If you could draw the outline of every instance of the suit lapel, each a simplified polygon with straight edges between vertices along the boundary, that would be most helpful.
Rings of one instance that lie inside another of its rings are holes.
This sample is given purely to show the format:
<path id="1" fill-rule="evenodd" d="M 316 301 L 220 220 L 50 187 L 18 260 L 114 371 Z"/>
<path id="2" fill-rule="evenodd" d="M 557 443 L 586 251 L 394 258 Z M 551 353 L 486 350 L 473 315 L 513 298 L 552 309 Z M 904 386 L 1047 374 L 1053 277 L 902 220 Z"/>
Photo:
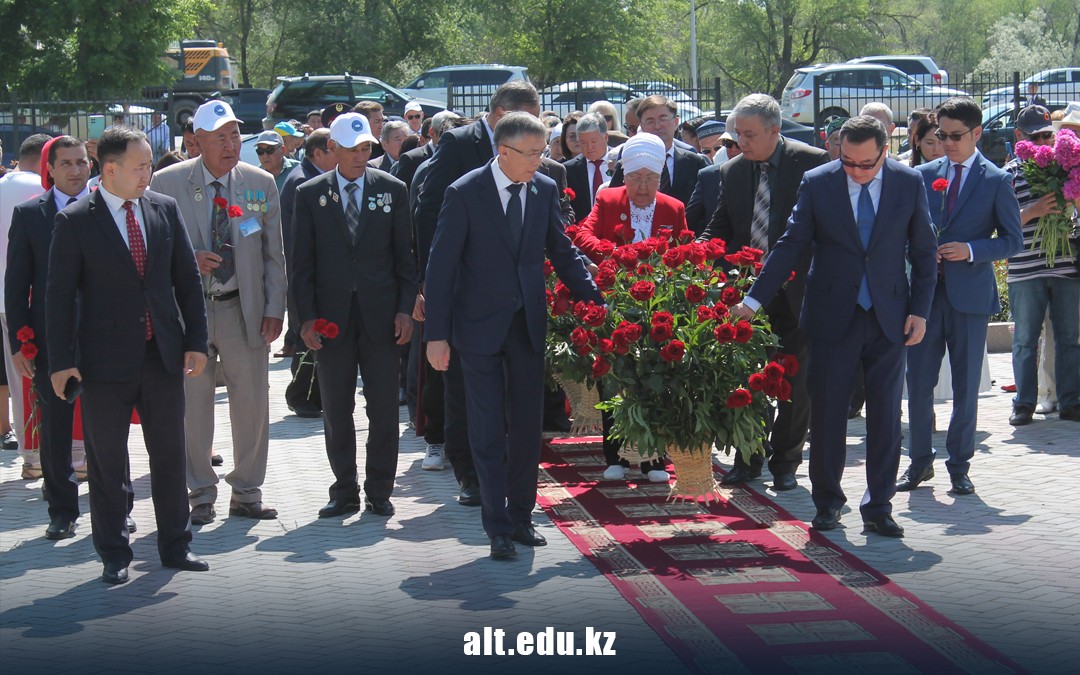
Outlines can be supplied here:
<path id="1" fill-rule="evenodd" d="M 54 222 L 57 211 L 54 194 L 54 188 L 49 188 L 41 197 L 39 201 L 39 206 L 46 223 L 51 226 Z"/>
<path id="2" fill-rule="evenodd" d="M 838 207 L 841 228 L 846 232 L 860 250 L 864 250 L 855 217 L 851 205 L 851 199 L 848 191 L 847 174 L 840 168 L 833 170 L 831 182 L 835 203 Z"/>
<path id="3" fill-rule="evenodd" d="M 121 258 L 121 266 L 129 270 L 133 274 L 138 275 L 131 253 L 119 231 L 118 227 L 103 197 L 96 191 L 90 205 L 90 209 L 94 216 L 105 240 L 109 241 Z"/>
<path id="4" fill-rule="evenodd" d="M 373 172 L 365 171 L 363 177 L 363 203 L 358 203 L 359 215 L 359 221 L 357 234 L 355 242 L 358 245 L 374 213 L 374 211 L 367 206 L 371 202 L 371 198 L 377 198 L 380 187 L 380 181 L 374 177 Z"/>
<path id="5" fill-rule="evenodd" d="M 188 195 L 195 207 L 196 231 L 198 241 L 193 241 L 193 247 L 197 250 L 210 250 L 212 240 L 210 214 L 210 203 L 214 197 L 212 188 L 208 190 L 204 186 L 203 163 L 200 159 L 192 164 L 192 168 L 188 176 Z"/>
<path id="6" fill-rule="evenodd" d="M 352 241 L 345 216 L 345 209 L 348 205 L 343 201 L 347 198 L 347 194 L 340 194 L 336 169 L 324 174 L 327 178 L 325 196 L 327 202 L 325 207 L 319 206 L 328 210 L 330 218 L 341 233 L 347 243 Z M 358 203 L 358 209 L 362 206 Z"/>
<path id="7" fill-rule="evenodd" d="M 165 234 L 161 226 L 164 222 L 164 216 L 161 212 L 160 205 L 157 201 L 150 198 L 144 194 L 141 203 L 144 221 L 143 226 L 145 232 L 147 256 L 145 274 L 148 277 L 156 261 L 161 254 L 160 250 L 165 238 Z"/>
<path id="8" fill-rule="evenodd" d="M 477 151 L 480 158 L 485 162 L 494 158 L 491 139 L 488 137 L 486 128 L 483 119 L 478 119 L 475 123 L 477 136 L 476 143 Z"/>
<path id="9" fill-rule="evenodd" d="M 872 249 L 885 230 L 883 214 L 896 211 L 898 206 L 893 205 L 898 201 L 895 187 L 894 172 L 889 166 L 888 159 L 881 168 L 881 187 L 878 206 L 875 215 L 874 225 L 871 235 L 869 244 L 866 248 L 867 252 Z"/>
<path id="10" fill-rule="evenodd" d="M 517 254 L 512 243 L 506 218 L 498 190 L 491 172 L 490 163 L 482 175 L 482 187 L 480 196 L 483 203 L 482 213 L 500 214 L 499 216 L 490 220 L 498 231 L 500 237 L 508 249 L 516 258 Z M 530 209 L 526 208 L 526 219 Z M 526 199 L 526 194 L 521 196 Z M 527 184 L 525 190 L 529 189 Z"/>

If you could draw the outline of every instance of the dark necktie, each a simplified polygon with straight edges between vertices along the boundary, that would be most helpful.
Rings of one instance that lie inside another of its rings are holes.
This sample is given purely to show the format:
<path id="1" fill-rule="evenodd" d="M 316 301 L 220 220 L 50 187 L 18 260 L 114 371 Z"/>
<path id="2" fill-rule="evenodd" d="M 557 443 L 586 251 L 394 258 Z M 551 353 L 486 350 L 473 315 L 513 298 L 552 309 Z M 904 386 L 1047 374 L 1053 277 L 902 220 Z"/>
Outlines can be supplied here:
<path id="1" fill-rule="evenodd" d="M 513 183 L 505 188 L 511 194 L 507 206 L 506 216 L 513 249 L 516 255 L 519 249 L 523 226 L 522 205 L 520 191 L 523 186 L 521 183 Z"/>
<path id="2" fill-rule="evenodd" d="M 666 156 L 665 158 L 664 165 L 662 170 L 660 183 L 658 191 L 664 194 L 670 195 L 671 189 L 671 175 L 668 168 Z"/>
<path id="3" fill-rule="evenodd" d="M 356 243 L 358 236 L 360 221 L 360 211 L 355 199 L 355 193 L 359 186 L 355 183 L 348 183 L 345 187 L 347 193 L 346 222 L 351 236 L 352 244 Z"/>
<path id="4" fill-rule="evenodd" d="M 129 248 L 140 279 L 144 280 L 147 256 L 147 251 L 140 227 L 134 212 L 134 202 L 125 200 L 123 207 L 126 211 L 126 223 Z M 153 335 L 153 328 L 148 306 L 145 315 L 145 339 L 150 340 Z"/>
<path id="5" fill-rule="evenodd" d="M 589 161 L 593 166 L 593 170 L 592 201 L 595 201 L 595 196 L 599 188 L 603 181 L 600 166 L 603 161 L 603 159 Z"/>
<path id="6" fill-rule="evenodd" d="M 77 201 L 77 197 L 69 197 L 67 201 L 65 206 L 69 206 Z"/>
<path id="7" fill-rule="evenodd" d="M 962 163 L 953 165 L 954 171 L 953 179 L 949 184 L 946 201 L 946 208 L 947 216 L 951 216 L 953 210 L 960 190 L 961 178 L 963 167 Z"/>
<path id="8" fill-rule="evenodd" d="M 223 207 L 215 203 L 213 207 L 212 230 L 212 252 L 221 257 L 220 266 L 212 271 L 212 277 L 223 284 L 233 277 L 235 269 L 231 236 L 230 220 L 227 207 Z M 226 197 L 223 184 L 214 180 L 210 185 L 215 189 L 215 200 Z"/>
<path id="9" fill-rule="evenodd" d="M 767 173 L 768 164 L 764 162 L 758 163 L 759 179 L 753 207 L 751 227 L 751 246 L 764 252 L 768 252 L 769 236 L 770 191 Z"/>
<path id="10" fill-rule="evenodd" d="M 858 228 L 864 251 L 868 248 L 874 224 L 875 212 L 869 189 L 869 183 L 863 185 L 858 200 Z M 864 273 L 860 284 L 857 301 L 859 306 L 868 311 L 872 305 L 864 264 Z"/>

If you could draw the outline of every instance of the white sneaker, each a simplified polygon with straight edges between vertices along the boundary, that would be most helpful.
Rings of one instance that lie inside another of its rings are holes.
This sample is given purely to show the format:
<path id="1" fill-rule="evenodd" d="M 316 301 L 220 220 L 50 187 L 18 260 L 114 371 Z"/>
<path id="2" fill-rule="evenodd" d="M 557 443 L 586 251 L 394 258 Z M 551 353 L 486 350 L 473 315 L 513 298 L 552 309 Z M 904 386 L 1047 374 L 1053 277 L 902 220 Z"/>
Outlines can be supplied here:
<path id="1" fill-rule="evenodd" d="M 649 481 L 655 483 L 666 483 L 670 481 L 670 476 L 668 472 L 663 470 L 650 470 L 646 475 Z"/>
<path id="2" fill-rule="evenodd" d="M 444 470 L 445 466 L 443 448 L 442 444 L 432 444 L 427 446 L 427 451 L 421 466 L 422 470 L 437 471 Z"/>
<path id="3" fill-rule="evenodd" d="M 621 465 L 610 465 L 604 470 L 603 477 L 606 480 L 624 480 L 626 473 L 625 468 Z"/>
<path id="4" fill-rule="evenodd" d="M 1037 404 L 1035 412 L 1043 415 L 1052 413 L 1057 410 L 1057 403 L 1049 400 L 1045 400 Z"/>

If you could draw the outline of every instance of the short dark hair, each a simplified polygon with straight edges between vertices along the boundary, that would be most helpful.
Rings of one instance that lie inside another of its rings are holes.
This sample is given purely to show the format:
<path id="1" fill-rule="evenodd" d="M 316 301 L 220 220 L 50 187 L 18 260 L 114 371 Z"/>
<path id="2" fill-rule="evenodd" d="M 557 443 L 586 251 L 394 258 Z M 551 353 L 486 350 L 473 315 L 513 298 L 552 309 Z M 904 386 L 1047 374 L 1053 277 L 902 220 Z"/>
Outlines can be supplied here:
<path id="1" fill-rule="evenodd" d="M 563 132 L 560 136 L 560 145 L 562 149 L 563 156 L 570 159 L 574 154 L 570 149 L 567 139 L 569 135 L 569 127 L 573 126 L 576 134 L 576 127 L 579 120 L 584 116 L 584 112 L 577 110 L 569 113 L 563 118 L 562 122 Z"/>
<path id="2" fill-rule="evenodd" d="M 39 133 L 30 136 L 24 140 L 20 146 L 19 153 L 19 158 L 23 161 L 40 158 L 43 147 L 51 138 L 48 134 Z"/>
<path id="3" fill-rule="evenodd" d="M 520 111 L 514 111 L 508 113 L 501 118 L 494 128 L 494 142 L 496 146 L 501 146 L 512 140 L 528 135 L 535 136 L 546 139 L 548 130 L 538 118 L 528 113 Z"/>
<path id="4" fill-rule="evenodd" d="M 650 95 L 642 100 L 636 108 L 635 113 L 640 119 L 643 112 L 655 107 L 664 107 L 672 114 L 677 116 L 678 110 L 674 102 L 662 95 Z"/>
<path id="5" fill-rule="evenodd" d="M 500 85 L 489 101 L 489 111 L 494 112 L 498 107 L 506 111 L 520 111 L 526 108 L 539 107 L 539 96 L 535 87 L 529 82 L 525 80 L 513 80 Z"/>
<path id="6" fill-rule="evenodd" d="M 185 161 L 186 157 L 181 153 L 175 150 L 171 150 L 162 155 L 154 168 L 155 173 L 169 166 Z"/>
<path id="7" fill-rule="evenodd" d="M 321 150 L 326 153 L 329 150 L 328 145 L 330 138 L 330 133 L 329 128 L 324 127 L 315 130 L 307 137 L 304 143 L 304 149 L 305 153 L 311 153 L 315 150 Z"/>
<path id="8" fill-rule="evenodd" d="M 972 98 L 964 96 L 956 96 L 946 100 L 935 109 L 938 120 L 945 118 L 957 120 L 970 129 L 980 126 L 982 122 L 982 111 L 978 104 Z"/>
<path id="9" fill-rule="evenodd" d="M 145 133 L 137 128 L 125 126 L 113 126 L 106 129 L 98 141 L 97 152 L 99 162 L 103 167 L 106 163 L 119 161 L 127 151 L 131 142 L 148 141 Z"/>
<path id="10" fill-rule="evenodd" d="M 840 140 L 841 144 L 849 140 L 853 143 L 862 143 L 873 138 L 879 151 L 886 146 L 888 135 L 883 124 L 877 119 L 868 115 L 860 115 L 847 120 L 842 126 L 840 132 Z"/>
<path id="11" fill-rule="evenodd" d="M 50 146 L 47 159 L 47 164 L 51 166 L 55 163 L 57 150 L 63 148 L 83 147 L 85 143 L 78 139 L 67 135 L 63 135 L 56 138 Z"/>
<path id="12" fill-rule="evenodd" d="M 399 153 L 399 157 L 404 154 L 418 147 L 420 136 L 416 134 L 410 134 L 402 143 Z"/>
<path id="13" fill-rule="evenodd" d="M 381 112 L 384 110 L 382 105 L 375 101 L 366 100 L 368 101 L 360 101 L 353 107 L 351 112 L 355 112 L 368 117 L 374 112 Z"/>
<path id="14" fill-rule="evenodd" d="M 419 134 L 422 137 L 426 139 L 430 139 L 430 130 L 432 122 L 432 118 L 427 117 L 422 121 L 421 128 Z"/>

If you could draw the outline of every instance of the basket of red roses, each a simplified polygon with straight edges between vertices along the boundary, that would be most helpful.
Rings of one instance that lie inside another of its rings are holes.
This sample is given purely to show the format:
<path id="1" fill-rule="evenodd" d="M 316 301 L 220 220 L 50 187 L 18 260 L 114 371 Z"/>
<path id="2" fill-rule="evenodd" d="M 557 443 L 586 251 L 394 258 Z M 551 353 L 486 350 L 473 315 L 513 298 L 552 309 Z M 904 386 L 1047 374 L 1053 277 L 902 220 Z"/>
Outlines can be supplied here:
<path id="1" fill-rule="evenodd" d="M 550 262 L 545 260 L 545 270 L 547 282 L 547 299 L 549 311 L 545 355 L 547 371 L 552 380 L 564 391 L 570 404 L 571 427 L 570 436 L 587 436 L 602 433 L 602 419 L 598 409 L 599 397 L 592 373 L 596 335 L 590 329 L 603 325 L 607 312 L 605 308 L 581 302 L 573 302 L 570 290 L 558 279 Z"/>

